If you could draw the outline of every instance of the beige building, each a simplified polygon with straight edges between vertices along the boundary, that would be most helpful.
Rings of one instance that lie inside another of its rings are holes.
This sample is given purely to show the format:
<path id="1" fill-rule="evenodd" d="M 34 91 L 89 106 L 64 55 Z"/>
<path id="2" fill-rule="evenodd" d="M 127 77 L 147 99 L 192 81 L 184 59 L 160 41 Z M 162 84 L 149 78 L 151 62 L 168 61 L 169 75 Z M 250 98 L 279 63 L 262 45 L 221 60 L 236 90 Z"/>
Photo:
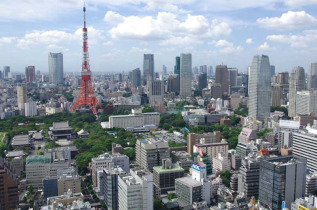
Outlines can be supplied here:
<path id="1" fill-rule="evenodd" d="M 18 85 L 17 88 L 17 96 L 18 106 L 19 110 L 24 110 L 24 105 L 27 101 L 27 91 L 26 86 L 22 85 Z"/>
<path id="2" fill-rule="evenodd" d="M 194 145 L 194 153 L 199 153 L 201 149 L 201 151 L 206 154 L 213 160 L 218 157 L 218 154 L 221 153 L 226 157 L 228 157 L 228 142 L 227 142 L 224 140 L 220 141 L 222 142 L 214 143 L 209 143 L 205 144 L 199 143 Z"/>
<path id="3" fill-rule="evenodd" d="M 193 155 L 193 146 L 196 144 L 200 143 L 202 139 L 204 142 L 205 143 L 213 143 L 220 142 L 221 138 L 221 133 L 218 131 L 216 131 L 212 133 L 197 134 L 193 133 L 189 133 L 187 136 L 187 152 L 191 155 Z"/>
<path id="4" fill-rule="evenodd" d="M 73 192 L 74 193 L 80 193 L 81 191 L 81 180 L 79 175 L 77 174 L 67 173 L 63 173 L 63 174 L 59 176 L 57 181 L 58 187 L 58 195 L 65 195 L 69 190 Z"/>

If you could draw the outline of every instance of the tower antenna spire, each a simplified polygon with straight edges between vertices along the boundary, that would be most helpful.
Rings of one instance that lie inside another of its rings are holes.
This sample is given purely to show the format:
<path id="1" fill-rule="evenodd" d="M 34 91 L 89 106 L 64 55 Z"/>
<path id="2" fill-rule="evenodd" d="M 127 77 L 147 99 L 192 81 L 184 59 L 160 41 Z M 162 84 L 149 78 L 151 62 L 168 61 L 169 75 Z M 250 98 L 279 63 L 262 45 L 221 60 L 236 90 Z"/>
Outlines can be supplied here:
<path id="1" fill-rule="evenodd" d="M 84 15 L 84 28 L 86 28 L 86 9 L 85 2 L 84 0 L 84 5 L 83 9 Z"/>

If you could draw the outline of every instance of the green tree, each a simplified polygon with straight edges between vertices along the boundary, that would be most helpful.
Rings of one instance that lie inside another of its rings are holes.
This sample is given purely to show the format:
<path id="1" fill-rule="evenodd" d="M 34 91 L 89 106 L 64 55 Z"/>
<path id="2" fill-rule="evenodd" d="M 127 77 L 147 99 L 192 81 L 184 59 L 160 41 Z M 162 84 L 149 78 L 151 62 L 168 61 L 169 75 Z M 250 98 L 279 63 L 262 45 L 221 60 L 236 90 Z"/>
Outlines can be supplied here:
<path id="1" fill-rule="evenodd" d="M 228 187 L 230 187 L 230 180 L 232 175 L 229 170 L 227 170 L 225 171 L 220 173 L 220 176 L 222 180 L 224 185 Z"/>
<path id="2" fill-rule="evenodd" d="M 133 148 L 126 148 L 128 149 L 124 149 L 124 154 L 128 156 L 130 160 L 134 160 L 135 156 L 135 149 Z"/>

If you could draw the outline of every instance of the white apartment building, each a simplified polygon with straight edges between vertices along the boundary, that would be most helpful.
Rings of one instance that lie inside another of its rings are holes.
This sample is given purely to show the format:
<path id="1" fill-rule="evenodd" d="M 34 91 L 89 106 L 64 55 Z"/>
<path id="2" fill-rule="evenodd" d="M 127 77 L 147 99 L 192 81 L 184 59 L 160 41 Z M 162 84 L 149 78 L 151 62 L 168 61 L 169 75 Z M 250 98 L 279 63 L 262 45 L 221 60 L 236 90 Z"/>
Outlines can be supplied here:
<path id="1" fill-rule="evenodd" d="M 296 95 L 296 114 L 308 114 L 313 113 L 317 114 L 317 91 L 298 91 Z"/>
<path id="2" fill-rule="evenodd" d="M 130 170 L 130 175 L 124 175 L 118 177 L 118 202 L 119 210 L 153 210 L 153 175 L 148 171 L 143 169 L 139 169 L 135 168 Z"/>
<path id="3" fill-rule="evenodd" d="M 222 172 L 228 170 L 232 169 L 231 168 L 231 166 L 230 159 L 223 154 L 219 152 L 217 157 L 213 159 L 213 170 L 215 171 Z"/>
<path id="4" fill-rule="evenodd" d="M 199 153 L 200 151 L 200 150 L 204 153 L 205 153 L 210 157 L 213 162 L 214 158 L 217 158 L 219 153 L 221 153 L 226 157 L 228 157 L 228 142 L 223 139 L 221 142 L 217 143 L 209 143 L 205 144 L 199 143 L 193 146 L 194 153 Z"/>
<path id="5" fill-rule="evenodd" d="M 110 168 L 110 166 L 117 166 L 121 167 L 127 174 L 129 171 L 129 158 L 128 156 L 117 153 L 113 154 L 106 153 L 104 154 L 99 156 L 95 158 L 92 158 L 91 163 L 91 170 L 93 186 L 96 187 L 98 186 L 98 170 L 102 171 L 103 168 Z"/>
<path id="6" fill-rule="evenodd" d="M 159 125 L 160 119 L 160 113 L 156 112 L 150 113 L 140 113 L 136 110 L 132 110 L 132 114 L 128 115 L 120 115 L 110 116 L 109 119 L 109 128 L 122 128 L 126 129 L 132 127 L 143 127 L 146 125 L 155 125 L 156 129 Z"/>
<path id="7" fill-rule="evenodd" d="M 25 116 L 36 116 L 37 114 L 37 107 L 35 102 L 26 102 L 28 103 L 24 103 L 25 111 Z"/>

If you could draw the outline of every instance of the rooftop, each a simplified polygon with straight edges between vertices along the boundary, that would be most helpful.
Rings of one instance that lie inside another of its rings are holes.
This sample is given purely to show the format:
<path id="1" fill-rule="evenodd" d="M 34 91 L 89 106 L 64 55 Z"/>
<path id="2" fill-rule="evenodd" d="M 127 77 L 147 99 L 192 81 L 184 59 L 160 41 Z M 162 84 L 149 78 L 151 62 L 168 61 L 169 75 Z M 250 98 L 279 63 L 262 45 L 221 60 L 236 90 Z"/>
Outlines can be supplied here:
<path id="1" fill-rule="evenodd" d="M 159 166 L 153 167 L 153 171 L 154 170 L 160 173 L 168 172 L 177 171 L 181 170 L 184 171 L 184 169 L 178 165 L 175 164 L 171 166 L 173 167 L 169 169 L 163 168 L 161 167 L 163 166 Z"/>
<path id="2" fill-rule="evenodd" d="M 195 180 L 190 177 L 181 177 L 183 178 L 179 178 L 174 181 L 176 181 L 180 182 L 188 186 L 193 187 L 197 187 L 202 185 L 201 182 Z"/>

